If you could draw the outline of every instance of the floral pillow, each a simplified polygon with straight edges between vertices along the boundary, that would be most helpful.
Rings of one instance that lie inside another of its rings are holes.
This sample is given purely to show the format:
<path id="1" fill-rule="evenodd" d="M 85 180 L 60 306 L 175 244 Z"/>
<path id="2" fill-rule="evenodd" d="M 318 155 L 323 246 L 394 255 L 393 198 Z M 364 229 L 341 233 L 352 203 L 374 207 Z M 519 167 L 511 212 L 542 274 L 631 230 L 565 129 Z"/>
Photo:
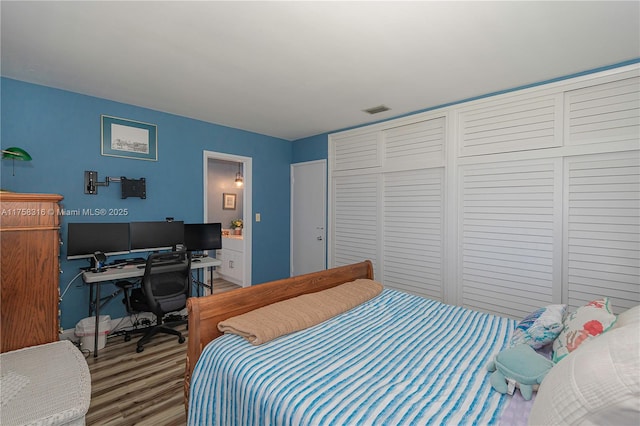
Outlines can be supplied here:
<path id="1" fill-rule="evenodd" d="M 606 331 L 613 326 L 616 320 L 616 316 L 611 311 L 609 298 L 600 299 L 592 301 L 586 305 L 579 308 L 567 316 L 563 322 L 563 330 L 553 344 L 553 361 L 557 363 L 571 352 L 577 349 L 580 345 Z"/>
<path id="2" fill-rule="evenodd" d="M 562 319 L 567 305 L 561 304 L 549 305 L 533 312 L 523 319 L 517 326 L 511 338 L 511 346 L 522 344 L 526 344 L 535 349 L 539 349 L 555 340 L 562 330 L 563 326 Z"/>

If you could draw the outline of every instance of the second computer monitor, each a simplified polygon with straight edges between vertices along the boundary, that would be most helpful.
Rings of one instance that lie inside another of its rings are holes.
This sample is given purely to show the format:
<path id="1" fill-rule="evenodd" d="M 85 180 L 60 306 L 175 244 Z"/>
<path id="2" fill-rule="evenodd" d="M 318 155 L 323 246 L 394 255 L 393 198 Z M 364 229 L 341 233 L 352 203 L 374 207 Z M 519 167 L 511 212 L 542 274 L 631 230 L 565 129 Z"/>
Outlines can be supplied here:
<path id="1" fill-rule="evenodd" d="M 221 229 L 221 223 L 207 223 L 203 224 L 184 224 L 184 236 L 186 249 L 189 251 L 195 251 L 214 250 L 222 248 Z"/>
<path id="2" fill-rule="evenodd" d="M 178 245 L 184 244 L 184 223 L 181 221 L 168 222 L 159 221 L 155 222 L 130 222 L 130 246 L 131 252 L 139 252 L 165 250 L 169 250 L 174 248 Z"/>

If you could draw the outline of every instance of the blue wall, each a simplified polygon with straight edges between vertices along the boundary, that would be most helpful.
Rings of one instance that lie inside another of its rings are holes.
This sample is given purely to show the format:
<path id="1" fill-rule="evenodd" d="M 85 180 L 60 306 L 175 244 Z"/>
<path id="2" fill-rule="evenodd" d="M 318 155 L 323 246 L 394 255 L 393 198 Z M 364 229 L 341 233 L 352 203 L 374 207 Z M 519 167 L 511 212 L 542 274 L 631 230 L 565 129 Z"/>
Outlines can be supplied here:
<path id="1" fill-rule="evenodd" d="M 63 205 L 64 209 L 128 209 L 127 216 L 67 216 L 62 218 L 62 237 L 66 240 L 66 224 L 70 222 L 163 220 L 169 216 L 188 222 L 202 222 L 203 208 L 203 150 L 253 157 L 253 211 L 261 213 L 261 223 L 253 223 L 253 284 L 289 276 L 289 243 L 290 201 L 289 168 L 292 161 L 292 143 L 285 140 L 65 91 L 4 78 L 0 82 L 1 97 L 0 134 L 2 147 L 18 146 L 30 153 L 33 158 L 31 162 L 15 162 L 15 176 L 12 176 L 12 163 L 8 159 L 1 162 L 1 185 L 3 189 L 31 193 L 56 193 L 64 196 Z M 100 118 L 102 114 L 156 124 L 158 129 L 158 162 L 100 156 Z M 98 195 L 84 195 L 83 174 L 85 170 L 96 170 L 101 182 L 108 176 L 135 179 L 145 177 L 147 184 L 147 198 L 120 198 L 120 185 L 116 182 L 107 187 L 99 187 Z M 61 327 L 73 328 L 80 319 L 87 316 L 88 288 L 79 277 L 72 285 L 61 303 Z M 63 244 L 61 251 L 61 292 L 87 262 L 83 260 L 66 261 L 66 250 Z M 126 315 L 119 297 L 106 306 L 103 312 L 115 318 Z M 103 288 L 103 295 L 112 293 L 116 288 L 106 284 Z"/>
<path id="2" fill-rule="evenodd" d="M 293 148 L 292 163 L 296 163 L 326 159 L 328 159 L 328 137 L 329 133 L 322 134 L 294 141 Z"/>

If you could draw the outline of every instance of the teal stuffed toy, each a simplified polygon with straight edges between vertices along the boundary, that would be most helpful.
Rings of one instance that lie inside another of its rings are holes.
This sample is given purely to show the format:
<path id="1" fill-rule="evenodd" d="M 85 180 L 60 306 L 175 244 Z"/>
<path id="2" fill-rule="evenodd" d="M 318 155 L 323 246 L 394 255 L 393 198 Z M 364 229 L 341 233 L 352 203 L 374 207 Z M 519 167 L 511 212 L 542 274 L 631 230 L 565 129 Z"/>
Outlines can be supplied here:
<path id="1" fill-rule="evenodd" d="M 493 388 L 499 392 L 513 394 L 514 388 L 519 387 L 521 394 L 525 400 L 530 400 L 534 389 L 536 389 L 548 372 L 555 365 L 552 361 L 537 353 L 533 348 L 526 344 L 521 344 L 505 349 L 496 355 L 494 360 L 487 365 L 487 370 L 492 373 L 490 377 L 490 382 Z"/>

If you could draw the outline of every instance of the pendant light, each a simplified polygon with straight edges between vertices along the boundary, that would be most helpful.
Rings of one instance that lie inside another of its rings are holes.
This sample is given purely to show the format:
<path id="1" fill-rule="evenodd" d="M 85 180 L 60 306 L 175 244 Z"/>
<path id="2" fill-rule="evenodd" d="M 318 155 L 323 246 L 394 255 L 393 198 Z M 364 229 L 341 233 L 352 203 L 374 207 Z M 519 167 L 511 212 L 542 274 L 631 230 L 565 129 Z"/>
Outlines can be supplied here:
<path id="1" fill-rule="evenodd" d="M 238 171 L 236 174 L 235 180 L 235 184 L 238 188 L 239 187 L 243 186 L 243 176 L 241 170 L 241 164 L 243 163 L 238 163 Z"/>

